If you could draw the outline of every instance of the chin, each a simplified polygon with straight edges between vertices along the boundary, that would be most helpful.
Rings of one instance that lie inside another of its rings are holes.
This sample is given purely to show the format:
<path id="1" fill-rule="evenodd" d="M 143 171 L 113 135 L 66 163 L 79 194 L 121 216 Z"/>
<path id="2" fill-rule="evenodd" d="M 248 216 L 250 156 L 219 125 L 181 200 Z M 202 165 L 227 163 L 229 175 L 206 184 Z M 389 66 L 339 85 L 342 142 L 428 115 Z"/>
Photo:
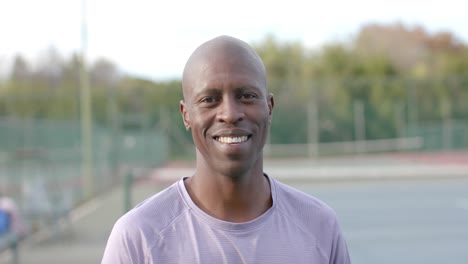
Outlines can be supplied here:
<path id="1" fill-rule="evenodd" d="M 255 168 L 255 163 L 251 161 L 253 160 L 251 159 L 241 159 L 237 160 L 232 160 L 221 162 L 217 162 L 216 166 L 216 170 L 229 177 L 232 179 L 236 179 L 239 180 L 243 178 L 248 172 Z"/>

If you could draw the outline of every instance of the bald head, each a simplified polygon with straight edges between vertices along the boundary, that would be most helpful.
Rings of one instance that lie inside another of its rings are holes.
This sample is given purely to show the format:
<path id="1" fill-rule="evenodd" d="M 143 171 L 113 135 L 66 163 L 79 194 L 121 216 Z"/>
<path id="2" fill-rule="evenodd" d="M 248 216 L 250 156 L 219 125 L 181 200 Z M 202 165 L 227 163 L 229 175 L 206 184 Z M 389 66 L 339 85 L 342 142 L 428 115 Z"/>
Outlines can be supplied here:
<path id="1" fill-rule="evenodd" d="M 185 99 L 197 81 L 197 76 L 203 71 L 210 67 L 215 67 L 219 68 L 223 66 L 231 70 L 233 69 L 241 71 L 250 71 L 258 76 L 259 80 L 263 87 L 259 87 L 266 90 L 266 74 L 265 67 L 261 59 L 254 49 L 245 42 L 236 38 L 229 36 L 219 36 L 204 43 L 197 48 L 192 54 L 185 65 L 182 82 L 184 97 Z"/>

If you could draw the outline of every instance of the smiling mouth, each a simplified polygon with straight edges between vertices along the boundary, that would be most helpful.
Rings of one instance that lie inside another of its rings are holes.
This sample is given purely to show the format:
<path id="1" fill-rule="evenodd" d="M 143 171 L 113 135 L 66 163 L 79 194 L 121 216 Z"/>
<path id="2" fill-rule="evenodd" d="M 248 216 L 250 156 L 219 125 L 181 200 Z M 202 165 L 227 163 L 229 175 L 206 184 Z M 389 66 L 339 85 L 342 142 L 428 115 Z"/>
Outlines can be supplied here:
<path id="1" fill-rule="evenodd" d="M 250 135 L 248 136 L 215 136 L 214 139 L 219 142 L 226 144 L 237 144 L 242 143 L 247 141 L 251 136 Z"/>

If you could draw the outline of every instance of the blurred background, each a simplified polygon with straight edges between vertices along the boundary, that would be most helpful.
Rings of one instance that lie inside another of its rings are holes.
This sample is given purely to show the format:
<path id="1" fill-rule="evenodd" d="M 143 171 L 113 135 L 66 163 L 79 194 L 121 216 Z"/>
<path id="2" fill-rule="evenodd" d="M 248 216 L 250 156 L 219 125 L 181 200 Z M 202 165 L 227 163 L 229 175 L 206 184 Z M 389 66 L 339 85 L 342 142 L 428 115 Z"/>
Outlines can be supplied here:
<path id="1" fill-rule="evenodd" d="M 12 203 L 16 209 L 13 219 L 21 222 L 19 238 L 11 226 L 3 234 L 0 214 L 0 263 L 100 263 L 107 238 L 115 221 L 134 205 L 184 176 L 190 176 L 194 169 L 194 146 L 190 135 L 184 129 L 178 106 L 182 93 L 180 80 L 184 65 L 193 50 L 203 42 L 219 35 L 231 35 L 250 43 L 262 57 L 267 68 L 269 88 L 275 96 L 274 118 L 265 152 L 265 172 L 327 202 L 336 210 L 347 238 L 353 263 L 468 263 L 468 36 L 467 1 L 453 0 L 431 3 L 420 1 L 394 1 L 390 3 L 360 0 L 351 2 L 329 1 L 325 3 L 246 1 L 226 4 L 218 1 L 173 1 L 165 4 L 146 1 L 36 1 L 20 0 L 2 4 L 0 12 L 0 177 L 0 209 L 11 213 Z"/>

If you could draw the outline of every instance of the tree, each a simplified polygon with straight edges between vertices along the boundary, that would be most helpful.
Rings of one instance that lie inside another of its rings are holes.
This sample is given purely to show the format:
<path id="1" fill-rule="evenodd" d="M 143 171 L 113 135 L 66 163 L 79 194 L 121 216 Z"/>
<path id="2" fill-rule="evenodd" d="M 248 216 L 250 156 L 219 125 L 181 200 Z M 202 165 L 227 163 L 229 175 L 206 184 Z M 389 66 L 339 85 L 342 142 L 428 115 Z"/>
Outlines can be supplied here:
<path id="1" fill-rule="evenodd" d="M 17 54 L 14 59 L 13 64 L 12 70 L 10 76 L 10 80 L 14 82 L 22 82 L 26 81 L 30 78 L 31 72 L 31 71 L 30 67 L 28 63 L 21 55 Z"/>
<path id="2" fill-rule="evenodd" d="M 34 72 L 34 76 L 33 78 L 35 82 L 45 83 L 48 87 L 53 88 L 58 88 L 61 84 L 63 75 L 64 63 L 64 59 L 60 53 L 55 47 L 51 46 L 39 55 L 38 64 L 37 70 Z"/>
<path id="3" fill-rule="evenodd" d="M 112 61 L 105 59 L 101 58 L 96 60 L 92 66 L 90 72 L 91 82 L 96 85 L 101 86 L 115 86 L 118 82 L 121 77 L 116 65 Z"/>

